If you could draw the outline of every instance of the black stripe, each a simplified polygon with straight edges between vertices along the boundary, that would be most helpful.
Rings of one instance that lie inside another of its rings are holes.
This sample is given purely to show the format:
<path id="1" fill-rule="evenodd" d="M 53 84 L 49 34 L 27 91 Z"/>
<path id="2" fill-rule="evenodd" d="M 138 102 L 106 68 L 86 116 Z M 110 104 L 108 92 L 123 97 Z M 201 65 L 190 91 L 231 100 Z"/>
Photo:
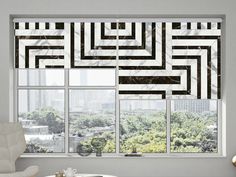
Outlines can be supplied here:
<path id="1" fill-rule="evenodd" d="M 191 23 L 189 21 L 187 24 L 187 29 L 191 29 Z"/>
<path id="2" fill-rule="evenodd" d="M 157 24 L 153 23 L 152 24 L 152 55 L 150 56 L 119 56 L 119 59 L 122 60 L 145 60 L 149 59 L 152 60 L 156 60 L 155 56 L 156 54 L 156 49 L 155 51 L 156 47 L 156 27 L 155 25 Z"/>
<path id="3" fill-rule="evenodd" d="M 84 23 L 82 23 L 80 24 L 81 28 L 81 42 L 80 40 L 81 44 L 81 59 L 85 58 L 84 57 L 84 47 L 85 49 L 84 42 L 84 36 L 85 38 L 84 29 Z"/>
<path id="4" fill-rule="evenodd" d="M 49 23 L 47 21 L 45 24 L 45 29 L 49 29 Z"/>
<path id="5" fill-rule="evenodd" d="M 207 92 L 208 94 L 207 98 L 210 99 L 211 97 L 211 46 L 209 51 L 209 47 L 207 50 L 207 61 L 208 65 L 207 72 L 208 78 L 207 76 L 208 82 L 208 84 L 207 88 L 208 88 Z"/>
<path id="6" fill-rule="evenodd" d="M 45 60 L 46 59 L 64 59 L 64 55 L 39 55 L 35 56 L 35 68 L 39 68 L 39 63 L 41 59 Z"/>
<path id="7" fill-rule="evenodd" d="M 141 46 L 119 46 L 119 49 L 122 50 L 132 49 L 133 50 L 140 50 L 141 48 L 141 50 L 146 48 L 146 27 L 145 23 L 142 23 L 142 33 L 141 34 L 142 38 L 142 42 Z"/>
<path id="8" fill-rule="evenodd" d="M 90 48 L 92 49 L 101 50 L 101 49 L 108 50 L 116 50 L 116 46 L 95 46 L 95 35 L 94 37 L 95 33 L 95 24 L 93 23 L 89 24 L 91 25 L 90 33 L 91 37 L 91 44 Z"/>
<path id="9" fill-rule="evenodd" d="M 39 29 L 39 23 L 37 21 L 35 24 L 35 29 Z"/>
<path id="10" fill-rule="evenodd" d="M 116 35 L 114 36 L 115 35 L 111 36 L 113 35 L 109 36 L 105 35 L 105 23 L 101 23 L 101 39 L 109 39 L 114 40 L 116 39 Z M 135 39 L 135 32 L 136 26 L 135 28 L 135 23 L 132 23 L 131 26 L 132 26 L 131 28 L 132 34 L 127 36 L 119 36 L 120 41 L 121 40 L 130 39 Z"/>
<path id="11" fill-rule="evenodd" d="M 211 46 L 172 46 L 172 49 L 203 49 L 207 50 L 207 84 L 208 82 L 207 87 L 207 98 L 210 99 L 211 97 Z"/>
<path id="12" fill-rule="evenodd" d="M 217 29 L 221 29 L 221 23 L 219 21 L 217 24 Z"/>
<path id="13" fill-rule="evenodd" d="M 126 24 L 124 22 L 120 22 L 118 23 L 119 29 L 125 29 L 126 28 Z"/>
<path id="14" fill-rule="evenodd" d="M 190 39 L 218 39 L 219 36 L 172 36 L 172 39 L 187 39 L 185 40 Z"/>
<path id="15" fill-rule="evenodd" d="M 63 30 L 64 28 L 64 23 L 62 22 L 59 22 L 55 23 L 55 28 L 58 29 Z"/>
<path id="16" fill-rule="evenodd" d="M 91 44 L 90 48 L 93 49 L 94 49 L 95 43 L 94 45 L 95 40 L 94 35 L 95 32 L 94 27 L 94 23 L 92 23 L 90 24 L 91 28 L 91 32 L 90 30 L 91 36 Z"/>
<path id="17" fill-rule="evenodd" d="M 142 23 L 142 42 L 141 46 L 119 46 L 119 49 L 122 50 L 127 50 L 131 49 L 132 50 L 136 50 L 145 49 L 146 45 L 146 34 L 145 36 L 146 31 L 146 27 L 145 23 Z M 95 46 L 95 41 L 94 34 L 95 32 L 94 27 L 94 23 L 91 23 L 91 49 L 97 49 L 112 50 L 116 50 L 116 46 Z M 125 38 L 121 37 L 123 38 L 121 39 L 127 39 Z"/>
<path id="18" fill-rule="evenodd" d="M 197 29 L 201 29 L 201 23 L 199 21 L 197 24 Z"/>
<path id="19" fill-rule="evenodd" d="M 19 23 L 17 21 L 15 24 L 15 29 L 19 29 Z"/>
<path id="20" fill-rule="evenodd" d="M 29 23 L 27 21 L 25 24 L 25 29 L 29 29 Z"/>
<path id="21" fill-rule="evenodd" d="M 173 54 L 172 59 L 197 59 L 197 98 L 200 99 L 201 99 L 201 56 L 197 55 L 174 55 Z"/>
<path id="22" fill-rule="evenodd" d="M 59 39 L 64 39 L 64 36 L 16 36 L 16 38 L 21 39 L 44 39 L 51 40 L 56 39 L 61 40 Z"/>
<path id="23" fill-rule="evenodd" d="M 119 76 L 119 84 L 180 84 L 180 76 Z"/>
<path id="24" fill-rule="evenodd" d="M 101 23 L 101 39 L 110 39 L 115 40 L 116 38 L 116 36 L 106 36 L 105 33 L 105 23 Z"/>
<path id="25" fill-rule="evenodd" d="M 34 49 L 42 49 L 40 50 L 45 49 L 64 49 L 64 46 L 26 46 L 25 49 L 25 68 L 29 68 L 29 50 Z"/>
<path id="26" fill-rule="evenodd" d="M 152 23 L 152 56 L 151 57 L 155 59 L 156 57 L 156 23 Z"/>
<path id="27" fill-rule="evenodd" d="M 98 60 L 96 59 L 105 60 L 116 60 L 116 56 L 85 56 L 84 54 L 85 46 L 85 42 L 84 37 L 85 39 L 85 35 L 84 32 L 85 34 L 84 27 L 84 22 L 83 22 L 79 25 L 81 25 L 81 59 L 84 60 L 91 60 L 93 59 Z"/>
<path id="28" fill-rule="evenodd" d="M 209 21 L 207 24 L 207 29 L 211 29 L 211 23 Z"/>
<path id="29" fill-rule="evenodd" d="M 72 68 L 116 68 L 116 66 L 75 66 Z"/>
<path id="30" fill-rule="evenodd" d="M 163 66 L 119 66 L 119 69 L 124 70 L 158 70 L 163 69 Z"/>
<path id="31" fill-rule="evenodd" d="M 218 99 L 221 99 L 221 37 L 219 37 L 217 41 L 218 41 L 217 44 L 218 49 L 217 50 L 217 63 L 218 61 L 217 66 L 218 82 L 217 95 L 218 93 Z"/>
<path id="32" fill-rule="evenodd" d="M 181 23 L 177 22 L 173 22 L 175 23 L 172 23 L 172 29 L 181 29 Z"/>
<path id="33" fill-rule="evenodd" d="M 16 36 L 15 38 L 15 67 L 18 68 L 19 68 L 19 40 Z"/>
<path id="34" fill-rule="evenodd" d="M 46 65 L 45 68 L 64 68 L 64 66 L 62 65 Z"/>
<path id="35" fill-rule="evenodd" d="M 112 22 L 111 25 L 111 29 L 117 29 L 117 23 Z"/>
<path id="36" fill-rule="evenodd" d="M 74 23 L 71 23 L 70 26 L 70 31 L 71 29 L 70 33 L 71 37 L 70 39 L 70 43 L 71 47 L 70 45 L 71 52 L 70 50 L 71 58 L 71 68 L 74 68 L 75 66 L 74 50 L 74 41 L 75 43 L 74 38 Z"/>
<path id="37" fill-rule="evenodd" d="M 162 23 L 162 69 L 166 69 L 166 23 Z"/>
<path id="38" fill-rule="evenodd" d="M 127 91 L 119 91 L 119 94 L 157 94 L 157 95 L 161 94 L 162 95 L 162 99 L 165 99 L 166 97 L 166 92 L 164 91 L 159 91 L 161 90 L 158 91 L 154 90 L 150 91 L 136 90 L 131 90 Z"/>
<path id="39" fill-rule="evenodd" d="M 191 93 L 191 66 L 172 66 L 172 69 L 175 70 L 187 70 L 187 88 L 186 92 L 185 90 L 178 90 L 172 91 L 172 95 L 190 95 Z"/>

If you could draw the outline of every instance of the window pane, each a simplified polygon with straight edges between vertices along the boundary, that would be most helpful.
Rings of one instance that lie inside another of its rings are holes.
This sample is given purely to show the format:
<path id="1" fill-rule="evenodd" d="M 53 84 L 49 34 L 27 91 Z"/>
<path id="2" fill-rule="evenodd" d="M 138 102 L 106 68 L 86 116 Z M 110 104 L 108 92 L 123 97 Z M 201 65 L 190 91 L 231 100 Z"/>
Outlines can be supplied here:
<path id="1" fill-rule="evenodd" d="M 72 69 L 74 70 L 70 70 L 70 85 L 73 86 L 114 86 L 115 84 L 115 70 L 113 69 L 78 69 L 80 70 Z"/>
<path id="2" fill-rule="evenodd" d="M 39 69 L 35 70 L 29 69 L 19 69 L 18 72 L 18 77 L 19 85 L 22 86 L 63 86 L 64 84 L 64 70 L 52 69 Z"/>
<path id="3" fill-rule="evenodd" d="M 101 137 L 106 139 L 107 143 L 103 151 L 104 152 L 115 152 L 115 90 L 70 90 L 70 104 L 69 108 L 70 110 L 69 131 L 69 135 L 70 139 L 69 140 L 70 152 L 76 152 L 76 148 L 79 143 L 84 144 L 90 144 L 91 140 L 96 137 Z"/>
<path id="4" fill-rule="evenodd" d="M 39 153 L 52 152 L 64 152 L 64 134 L 65 130 L 64 119 L 64 90 L 19 90 L 18 95 L 19 95 L 18 104 L 18 119 L 22 124 L 25 131 L 25 136 L 27 144 L 26 152 L 34 153 L 35 152 Z"/>
<path id="5" fill-rule="evenodd" d="M 158 100 L 120 100 L 120 139 L 121 147 L 120 152 L 131 152 L 135 148 L 138 152 L 149 153 L 162 153 L 166 152 L 166 101 Z"/>
<path id="6" fill-rule="evenodd" d="M 217 152 L 217 101 L 215 100 L 176 100 L 172 102 L 171 125 L 171 152 L 203 152 L 201 153 L 208 152 Z"/>

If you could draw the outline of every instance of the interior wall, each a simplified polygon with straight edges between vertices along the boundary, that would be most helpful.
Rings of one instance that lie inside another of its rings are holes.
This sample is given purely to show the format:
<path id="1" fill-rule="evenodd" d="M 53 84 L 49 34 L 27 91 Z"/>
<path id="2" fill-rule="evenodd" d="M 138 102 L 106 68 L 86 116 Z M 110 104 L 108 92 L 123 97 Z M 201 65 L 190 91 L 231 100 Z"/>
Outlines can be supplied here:
<path id="1" fill-rule="evenodd" d="M 224 55 L 222 59 L 223 65 L 223 98 L 226 105 L 226 141 L 226 149 L 227 157 L 203 158 L 195 158 L 191 157 L 185 158 L 127 158 L 122 157 L 118 158 L 59 158 L 54 157 L 50 158 L 39 158 L 35 157 L 19 159 L 16 164 L 19 171 L 32 164 L 39 165 L 40 169 L 39 177 L 41 177 L 70 166 L 77 169 L 81 172 L 88 173 L 102 173 L 113 174 L 122 177 L 203 177 L 211 176 L 214 177 L 231 177 L 236 176 L 236 168 L 232 167 L 231 160 L 232 156 L 236 153 L 236 141 L 234 135 L 236 120 L 235 116 L 236 112 L 235 106 L 236 102 L 236 94 L 235 90 L 236 86 L 235 68 L 236 64 L 236 54 L 234 51 L 236 48 L 236 35 L 235 31 L 236 27 L 236 0 L 166 0 L 101 0 L 97 1 L 91 0 L 33 0 L 8 0 L 6 1 L 1 1 L 0 10 L 0 40 L 1 38 L 0 52 L 0 121 L 8 121 L 12 115 L 11 107 L 13 103 L 12 98 L 12 83 L 13 51 L 13 47 L 12 28 L 10 21 L 10 15 L 14 15 L 18 17 L 26 15 L 31 16 L 36 15 L 55 16 L 71 15 L 75 16 L 88 15 L 96 17 L 103 15 L 108 16 L 111 14 L 118 17 L 121 15 L 133 16 L 131 15 L 145 16 L 147 15 L 165 17 L 171 15 L 175 15 L 179 17 L 188 15 L 194 17 L 194 15 L 200 15 L 204 16 L 211 15 L 226 15 L 226 33 Z"/>

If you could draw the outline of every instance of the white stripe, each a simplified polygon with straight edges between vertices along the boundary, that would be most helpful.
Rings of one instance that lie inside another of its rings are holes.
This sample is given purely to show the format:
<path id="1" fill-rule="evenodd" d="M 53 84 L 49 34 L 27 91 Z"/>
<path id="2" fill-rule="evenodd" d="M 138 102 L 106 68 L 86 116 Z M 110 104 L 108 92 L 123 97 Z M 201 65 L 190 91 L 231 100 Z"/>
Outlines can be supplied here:
<path id="1" fill-rule="evenodd" d="M 35 29 L 35 23 L 29 23 L 29 30 Z M 27 31 L 28 31 L 28 30 L 27 29 Z"/>
<path id="2" fill-rule="evenodd" d="M 80 44 L 81 39 L 80 28 L 81 30 L 80 25 L 80 23 L 75 23 L 74 26 L 74 35 L 75 33 L 74 38 L 74 56 L 75 60 L 80 60 L 81 58 L 81 42 Z"/>
<path id="3" fill-rule="evenodd" d="M 119 66 L 160 66 L 163 64 L 159 62 L 160 61 L 154 60 L 119 60 L 118 63 L 119 61 Z"/>
<path id="4" fill-rule="evenodd" d="M 183 59 L 175 59 L 177 60 L 173 60 L 173 65 L 190 65 L 191 67 L 191 95 L 197 95 L 197 60 L 187 59 L 189 60 Z"/>
<path id="5" fill-rule="evenodd" d="M 207 39 L 199 40 L 201 39 L 197 40 L 187 40 L 189 39 L 185 40 L 178 39 L 176 40 L 171 41 L 173 42 L 173 46 L 210 46 L 217 42 L 217 40 Z"/>
<path id="6" fill-rule="evenodd" d="M 45 29 L 45 23 L 40 22 L 39 25 L 39 29 Z"/>
<path id="7" fill-rule="evenodd" d="M 52 49 L 46 49 L 42 50 L 30 50 L 29 53 L 29 68 L 35 68 L 35 56 L 38 55 L 49 55 L 47 56 L 56 55 L 62 55 L 64 54 L 64 50 Z M 56 61 L 60 61 L 59 62 L 62 60 L 57 59 Z M 52 60 L 51 58 L 50 61 Z"/>
<path id="8" fill-rule="evenodd" d="M 172 36 L 168 34 L 172 34 L 172 23 L 166 23 L 166 53 L 165 51 L 166 55 L 166 70 L 171 70 L 172 68 Z"/>
<path id="9" fill-rule="evenodd" d="M 71 61 L 70 56 L 71 56 L 70 49 L 70 43 L 71 45 L 70 40 L 70 33 L 71 35 L 70 30 L 70 25 L 71 24 L 67 23 L 65 24 L 64 25 L 65 32 L 66 34 L 64 40 L 64 52 L 65 50 L 64 60 L 65 66 L 63 67 L 68 68 L 72 67 L 71 66 L 71 63 L 70 65 Z"/>
<path id="10" fill-rule="evenodd" d="M 217 29 L 217 23 L 216 22 L 212 22 L 211 24 L 211 28 L 212 30 Z"/>
<path id="11" fill-rule="evenodd" d="M 81 59 L 77 60 L 76 59 L 75 64 L 77 66 L 116 66 L 116 60 L 79 60 Z"/>
<path id="12" fill-rule="evenodd" d="M 179 71 L 175 70 L 167 71 L 169 70 L 119 70 L 119 76 L 179 76 Z"/>
<path id="13" fill-rule="evenodd" d="M 64 46 L 64 40 L 56 40 L 52 39 L 54 40 L 40 39 L 22 39 L 18 41 L 20 42 L 19 43 L 20 45 L 31 46 L 56 46 L 54 45 L 59 46 Z"/>
<path id="14" fill-rule="evenodd" d="M 116 18 L 118 17 L 99 17 L 99 15 L 96 19 L 95 17 L 90 15 L 91 16 L 82 16 L 79 18 L 15 18 L 14 17 L 13 22 L 33 22 L 37 21 L 42 22 L 59 22 L 57 21 L 66 22 L 102 22 L 100 21 L 107 22 L 116 22 L 116 20 L 118 20 L 122 22 L 141 22 L 145 21 L 150 22 L 175 22 L 173 21 L 186 22 L 222 22 L 222 18 L 218 17 L 212 18 L 197 18 L 199 17 L 191 18 L 178 18 L 174 17 L 166 18 L 160 18 L 151 16 L 149 17 L 145 17 L 141 16 L 137 18 L 130 18 L 123 16 L 125 17 Z"/>
<path id="15" fill-rule="evenodd" d="M 174 89 L 172 90 L 183 90 L 183 85 L 179 84 L 120 84 L 119 86 L 119 90 L 122 91 L 122 90 L 126 91 L 133 90 L 140 90 L 138 91 L 144 90 L 142 91 L 147 90 L 166 90 L 166 91 Z"/>
<path id="16" fill-rule="evenodd" d="M 191 29 L 197 29 L 197 22 L 193 22 L 192 24 L 191 22 Z"/>
<path id="17" fill-rule="evenodd" d="M 162 99 L 162 95 L 160 94 L 119 94 L 119 99 Z"/>
<path id="18" fill-rule="evenodd" d="M 217 57 L 217 50 L 213 50 L 216 49 L 217 49 L 217 43 L 215 43 L 211 50 L 211 90 L 212 88 L 211 93 L 211 98 L 213 99 L 217 99 L 217 90 L 218 82 L 217 73 L 218 65 L 217 67 L 218 62 Z"/>
<path id="19" fill-rule="evenodd" d="M 151 56 L 152 54 L 148 51 L 144 49 L 145 50 L 142 49 L 140 50 L 119 50 L 118 53 L 119 51 L 119 56 Z M 155 61 L 154 58 L 153 60 Z"/>
<path id="20" fill-rule="evenodd" d="M 53 59 L 51 60 L 40 60 L 39 65 L 40 68 L 45 68 L 46 65 L 60 65 L 64 66 L 64 60 Z"/>
<path id="21" fill-rule="evenodd" d="M 173 29 L 172 34 L 176 31 L 180 31 L 185 30 L 183 31 L 187 30 L 187 22 L 182 22 L 181 25 L 181 30 L 174 30 Z"/>
<path id="22" fill-rule="evenodd" d="M 15 30 L 15 36 L 30 36 L 47 35 L 47 36 L 56 35 L 60 36 L 65 35 L 65 31 L 63 30 Z"/>
<path id="23" fill-rule="evenodd" d="M 56 29 L 55 24 L 54 22 L 51 22 L 49 23 L 50 27 L 49 29 L 54 31 Z M 70 23 L 65 23 L 65 25 L 68 24 Z M 63 30 L 59 30 L 57 31 L 61 31 Z"/>
<path id="24" fill-rule="evenodd" d="M 162 65 L 162 23 L 157 23 L 156 26 L 156 57 L 155 55 L 156 61 L 152 63 L 156 63 L 157 61 L 158 65 Z"/>
<path id="25" fill-rule="evenodd" d="M 20 22 L 19 25 L 19 30 L 25 30 L 25 23 Z"/>
<path id="26" fill-rule="evenodd" d="M 184 30 L 180 29 L 182 30 L 173 30 L 172 33 L 173 36 L 177 35 L 180 36 L 196 36 L 201 35 L 205 36 L 203 35 L 208 36 L 217 36 L 221 35 L 221 30 L 209 30 L 205 29 L 197 30 Z M 181 40 L 180 38 L 179 40 Z"/>

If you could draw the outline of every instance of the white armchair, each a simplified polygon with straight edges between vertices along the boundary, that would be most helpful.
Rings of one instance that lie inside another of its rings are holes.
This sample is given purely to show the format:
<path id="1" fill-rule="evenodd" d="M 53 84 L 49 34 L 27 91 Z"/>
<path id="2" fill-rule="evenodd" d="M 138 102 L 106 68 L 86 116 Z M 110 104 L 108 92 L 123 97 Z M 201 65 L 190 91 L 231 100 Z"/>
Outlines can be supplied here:
<path id="1" fill-rule="evenodd" d="M 21 124 L 17 123 L 0 123 L 0 177 L 35 177 L 35 176 L 38 172 L 38 168 L 37 166 L 33 166 L 29 167 L 23 171 L 19 172 L 15 172 L 15 162 L 19 156 L 23 153 L 26 147 L 26 144 L 24 136 L 24 132 L 22 127 Z"/>

